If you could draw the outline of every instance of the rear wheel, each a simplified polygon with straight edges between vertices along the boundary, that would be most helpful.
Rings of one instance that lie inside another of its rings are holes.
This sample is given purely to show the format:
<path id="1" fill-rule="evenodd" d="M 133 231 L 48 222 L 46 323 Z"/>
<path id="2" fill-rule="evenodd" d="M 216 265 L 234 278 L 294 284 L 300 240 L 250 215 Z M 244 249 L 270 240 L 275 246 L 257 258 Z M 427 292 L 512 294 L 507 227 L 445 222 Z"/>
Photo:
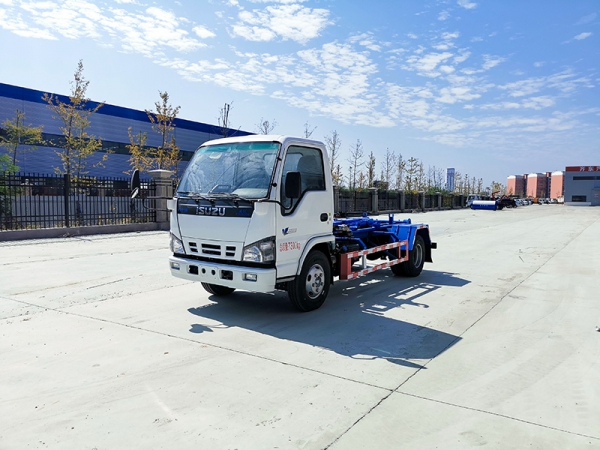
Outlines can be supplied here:
<path id="1" fill-rule="evenodd" d="M 416 235 L 412 250 L 409 253 L 408 261 L 392 266 L 391 267 L 392 272 L 397 276 L 416 277 L 422 272 L 425 260 L 425 246 L 423 238 L 419 235 Z"/>
<path id="2" fill-rule="evenodd" d="M 216 296 L 223 296 L 228 295 L 234 292 L 236 288 L 232 288 L 203 282 L 201 284 L 204 289 L 209 293 Z"/>
<path id="3" fill-rule="evenodd" d="M 321 251 L 314 251 L 309 253 L 303 265 L 300 273 L 295 280 L 288 283 L 287 291 L 291 302 L 298 311 L 306 312 L 318 309 L 324 302 L 327 296 L 331 280 L 331 269 L 327 258 Z"/>

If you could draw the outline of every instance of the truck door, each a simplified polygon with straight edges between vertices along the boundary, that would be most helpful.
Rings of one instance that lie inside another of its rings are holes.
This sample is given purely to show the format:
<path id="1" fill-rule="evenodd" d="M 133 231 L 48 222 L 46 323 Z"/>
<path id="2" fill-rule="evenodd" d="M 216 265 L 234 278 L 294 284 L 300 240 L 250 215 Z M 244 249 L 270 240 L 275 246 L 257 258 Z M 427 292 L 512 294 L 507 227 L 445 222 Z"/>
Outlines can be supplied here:
<path id="1" fill-rule="evenodd" d="M 277 225 L 277 273 L 278 278 L 295 275 L 299 260 L 305 247 L 311 238 L 321 235 L 331 235 L 332 231 L 333 209 L 333 197 L 330 177 L 326 177 L 321 149 L 298 146 L 289 146 L 283 163 L 282 178 L 279 189 L 282 206 L 279 210 Z M 300 171 L 302 182 L 302 190 L 299 199 L 290 199 L 286 197 L 284 191 L 286 174 L 291 171 Z"/>

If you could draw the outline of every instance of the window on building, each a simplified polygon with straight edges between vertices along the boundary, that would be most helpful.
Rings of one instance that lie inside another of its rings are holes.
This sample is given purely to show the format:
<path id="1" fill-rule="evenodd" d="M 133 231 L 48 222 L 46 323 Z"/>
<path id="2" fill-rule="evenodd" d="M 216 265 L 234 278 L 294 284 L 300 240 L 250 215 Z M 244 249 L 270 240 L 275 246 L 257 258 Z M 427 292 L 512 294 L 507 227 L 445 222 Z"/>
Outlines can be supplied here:
<path id="1" fill-rule="evenodd" d="M 574 202 L 587 202 L 587 196 L 583 195 L 573 195 L 571 201 Z"/>

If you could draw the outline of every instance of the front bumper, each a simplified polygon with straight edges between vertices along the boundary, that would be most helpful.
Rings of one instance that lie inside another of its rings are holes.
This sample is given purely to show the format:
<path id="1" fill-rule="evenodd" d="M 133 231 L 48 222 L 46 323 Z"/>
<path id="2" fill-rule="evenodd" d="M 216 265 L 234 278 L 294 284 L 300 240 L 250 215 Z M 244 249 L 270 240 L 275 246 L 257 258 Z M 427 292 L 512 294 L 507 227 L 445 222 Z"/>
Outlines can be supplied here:
<path id="1" fill-rule="evenodd" d="M 173 256 L 168 259 L 172 276 L 188 280 L 202 282 L 244 290 L 266 293 L 274 291 L 276 282 L 276 269 L 272 268 L 262 268 L 246 267 L 200 261 Z"/>

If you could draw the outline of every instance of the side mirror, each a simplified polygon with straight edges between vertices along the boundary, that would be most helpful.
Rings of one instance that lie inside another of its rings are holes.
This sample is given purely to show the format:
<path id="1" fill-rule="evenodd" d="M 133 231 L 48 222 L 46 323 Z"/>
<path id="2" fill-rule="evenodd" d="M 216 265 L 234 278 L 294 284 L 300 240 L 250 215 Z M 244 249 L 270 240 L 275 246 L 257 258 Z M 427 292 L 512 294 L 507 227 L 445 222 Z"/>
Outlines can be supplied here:
<path id="1" fill-rule="evenodd" d="M 300 172 L 295 171 L 291 171 L 286 174 L 285 187 L 285 195 L 287 198 L 294 199 L 299 198 L 301 193 L 301 176 Z"/>
<path id="2" fill-rule="evenodd" d="M 139 170 L 135 169 L 132 174 L 130 182 L 131 196 L 132 199 L 137 197 L 139 195 L 140 187 L 140 179 Z"/>

